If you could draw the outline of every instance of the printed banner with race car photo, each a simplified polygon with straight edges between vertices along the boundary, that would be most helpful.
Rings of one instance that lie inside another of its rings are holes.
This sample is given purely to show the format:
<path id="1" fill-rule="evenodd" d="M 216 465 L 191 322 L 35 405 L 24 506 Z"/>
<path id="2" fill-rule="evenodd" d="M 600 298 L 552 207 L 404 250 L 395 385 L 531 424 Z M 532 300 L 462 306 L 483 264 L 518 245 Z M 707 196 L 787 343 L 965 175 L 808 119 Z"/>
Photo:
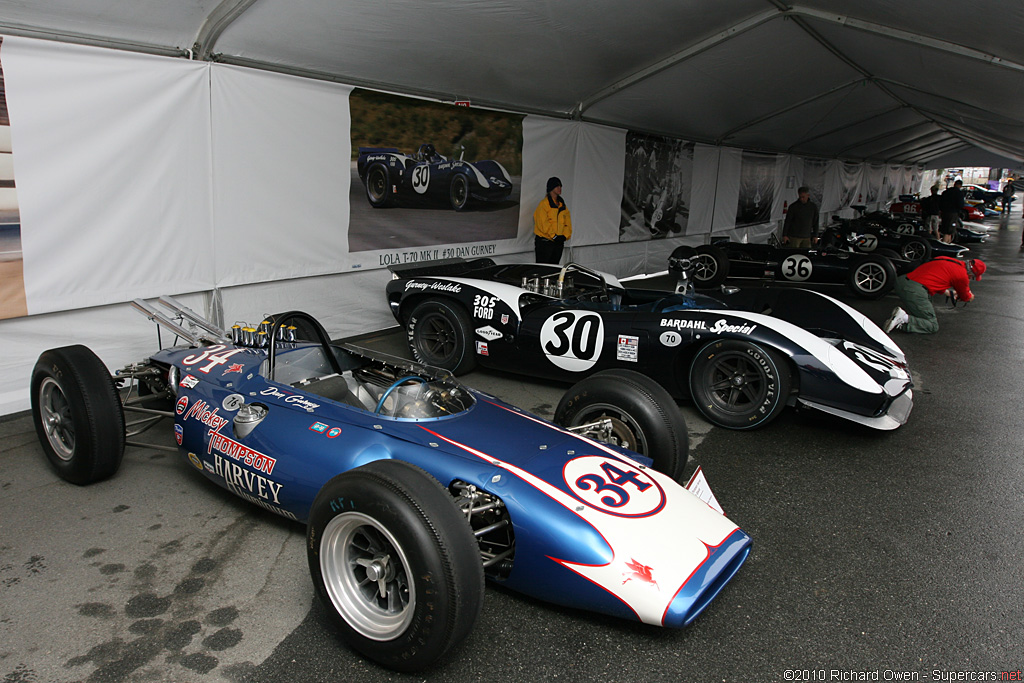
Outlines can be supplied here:
<path id="1" fill-rule="evenodd" d="M 740 187 L 735 224 L 736 228 L 767 223 L 771 221 L 774 198 L 775 194 L 777 155 L 743 152 L 740 174 Z"/>
<path id="2" fill-rule="evenodd" d="M 23 261 L 21 243 L 21 224 L 15 182 L 9 118 L 4 84 L 2 59 L 0 62 L 0 319 L 18 317 L 27 315 L 27 306 L 25 293 Z"/>
<path id="3" fill-rule="evenodd" d="M 352 148 L 350 187 L 349 251 L 353 253 L 394 248 L 411 249 L 440 245 L 513 239 L 517 237 L 522 176 L 523 116 L 409 98 L 356 88 L 349 96 Z"/>
<path id="4" fill-rule="evenodd" d="M 630 242 L 686 235 L 690 212 L 695 143 L 682 140 L 631 132 L 626 135 L 626 150 L 619 233 L 619 242 Z"/>

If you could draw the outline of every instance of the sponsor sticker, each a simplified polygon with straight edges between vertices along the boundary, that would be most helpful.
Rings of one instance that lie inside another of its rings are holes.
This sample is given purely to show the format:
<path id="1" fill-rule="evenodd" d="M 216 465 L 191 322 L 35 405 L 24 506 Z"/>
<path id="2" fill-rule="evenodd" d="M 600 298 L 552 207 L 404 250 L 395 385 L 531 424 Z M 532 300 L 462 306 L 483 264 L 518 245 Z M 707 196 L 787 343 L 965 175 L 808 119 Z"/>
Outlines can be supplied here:
<path id="1" fill-rule="evenodd" d="M 309 429 L 315 432 L 322 434 L 326 432 L 329 426 L 319 421 L 312 424 Z"/>
<path id="2" fill-rule="evenodd" d="M 476 351 L 478 355 L 487 356 L 489 355 L 488 346 L 487 342 L 476 341 Z"/>
<path id="3" fill-rule="evenodd" d="M 619 335 L 616 347 L 616 359 L 620 361 L 637 362 L 638 358 L 639 337 L 627 335 Z"/>
<path id="4" fill-rule="evenodd" d="M 327 437 L 332 439 L 338 437 L 342 432 L 342 428 L 338 427 L 331 427 L 327 432 Z"/>
<path id="5" fill-rule="evenodd" d="M 188 396 L 182 396 L 177 399 L 176 405 L 176 414 L 180 415 L 185 412 L 189 403 Z"/>
<path id="6" fill-rule="evenodd" d="M 175 424 L 174 427 L 175 437 L 176 443 L 180 446 L 183 442 L 183 428 L 181 424 Z"/>
<path id="7" fill-rule="evenodd" d="M 242 373 L 244 365 L 240 363 L 236 363 L 231 365 L 221 374 L 225 375 L 231 373 Z"/>
<path id="8" fill-rule="evenodd" d="M 199 383 L 199 379 L 191 375 L 186 375 L 180 382 L 180 386 L 190 389 L 194 388 Z"/>
<path id="9" fill-rule="evenodd" d="M 477 335 L 489 341 L 502 338 L 504 334 L 489 325 L 484 327 L 478 328 L 475 331 Z"/>
<path id="10" fill-rule="evenodd" d="M 687 329 L 706 330 L 706 323 L 704 320 L 696 319 L 670 318 L 663 318 L 660 322 L 660 327 L 667 327 L 679 330 Z"/>
<path id="11" fill-rule="evenodd" d="M 190 462 L 193 466 L 199 470 L 204 470 L 204 464 L 200 459 L 195 453 L 189 452 L 188 454 L 188 458 Z"/>
<path id="12" fill-rule="evenodd" d="M 500 319 L 501 324 L 505 325 L 508 324 L 509 320 L 509 315 L 507 314 L 501 314 Z"/>

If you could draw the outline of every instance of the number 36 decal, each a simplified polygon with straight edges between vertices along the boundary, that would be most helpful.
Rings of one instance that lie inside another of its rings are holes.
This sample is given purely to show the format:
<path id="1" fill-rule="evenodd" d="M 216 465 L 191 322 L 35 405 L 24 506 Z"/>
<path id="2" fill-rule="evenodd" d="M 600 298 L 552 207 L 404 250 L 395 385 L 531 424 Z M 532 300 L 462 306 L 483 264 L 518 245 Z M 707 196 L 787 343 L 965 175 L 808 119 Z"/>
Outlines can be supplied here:
<path id="1" fill-rule="evenodd" d="M 545 321 L 540 332 L 540 342 L 542 350 L 552 363 L 563 369 L 574 372 L 582 372 L 593 368 L 600 356 L 604 338 L 603 322 L 601 316 L 593 312 L 569 310 L 556 313 Z"/>
<path id="2" fill-rule="evenodd" d="M 563 469 L 563 478 L 573 495 L 590 507 L 615 516 L 640 517 L 654 514 L 663 508 L 665 501 L 665 493 L 654 479 L 645 472 L 625 462 L 603 456 L 590 455 L 576 458 L 566 463 Z"/>

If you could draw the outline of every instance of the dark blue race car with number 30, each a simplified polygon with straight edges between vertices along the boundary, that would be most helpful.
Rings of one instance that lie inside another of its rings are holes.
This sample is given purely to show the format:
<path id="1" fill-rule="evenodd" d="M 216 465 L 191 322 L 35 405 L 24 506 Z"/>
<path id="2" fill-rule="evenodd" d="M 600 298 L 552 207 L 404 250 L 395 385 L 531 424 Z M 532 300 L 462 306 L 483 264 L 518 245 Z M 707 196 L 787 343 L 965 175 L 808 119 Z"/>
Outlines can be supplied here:
<path id="1" fill-rule="evenodd" d="M 809 407 L 879 429 L 895 429 L 906 421 L 912 405 L 911 382 L 904 354 L 886 334 L 863 315 L 833 298 L 803 289 L 779 288 L 735 291 L 718 299 L 703 295 L 625 288 L 613 277 L 573 263 L 563 267 L 540 264 L 497 265 L 492 259 L 456 260 L 391 266 L 394 278 L 387 286 L 386 298 L 395 318 L 406 330 L 411 353 L 420 361 L 462 374 L 478 364 L 491 368 L 573 382 L 600 370 L 633 371 L 654 379 L 674 398 L 689 398 L 714 425 L 743 430 L 767 424 L 788 404 Z M 572 400 L 562 402 L 554 418 L 566 426 L 593 416 L 587 411 L 575 415 Z"/>
<path id="2" fill-rule="evenodd" d="M 438 153 L 433 144 L 422 144 L 416 153 L 407 155 L 394 148 L 360 148 L 357 164 L 358 174 L 365 187 L 368 201 L 375 209 L 399 205 L 420 205 L 447 206 L 456 211 L 462 211 L 475 202 L 500 202 L 508 198 L 513 188 L 511 177 L 499 162 L 491 160 L 471 162 L 461 159 L 450 159 Z"/>

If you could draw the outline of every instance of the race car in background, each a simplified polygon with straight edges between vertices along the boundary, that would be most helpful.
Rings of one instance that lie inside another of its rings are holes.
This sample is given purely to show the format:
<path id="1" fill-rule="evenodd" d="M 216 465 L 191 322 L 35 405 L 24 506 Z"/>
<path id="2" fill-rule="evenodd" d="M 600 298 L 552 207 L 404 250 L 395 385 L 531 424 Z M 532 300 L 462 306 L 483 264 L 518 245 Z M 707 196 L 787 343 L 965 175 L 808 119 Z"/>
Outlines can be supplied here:
<path id="1" fill-rule="evenodd" d="M 845 284 L 854 295 L 867 299 L 877 299 L 892 290 L 897 276 L 910 271 L 913 265 L 894 254 L 868 254 L 855 252 L 852 244 L 846 248 L 827 246 L 811 248 L 792 248 L 781 246 L 773 234 L 767 243 L 741 243 L 715 239 L 711 245 L 702 245 L 697 247 L 681 246 L 674 250 L 668 260 L 669 271 L 678 274 L 682 272 L 681 262 L 693 266 L 692 281 L 697 288 L 719 287 L 728 278 L 736 278 L 805 284 Z M 850 234 L 851 242 L 864 238 Z"/>
<path id="2" fill-rule="evenodd" d="M 423 144 L 415 154 L 407 155 L 394 148 L 380 148 L 360 147 L 357 165 L 358 175 L 365 187 L 368 201 L 375 209 L 399 205 L 422 205 L 447 206 L 456 211 L 465 210 L 473 201 L 488 202 L 499 202 L 508 198 L 513 188 L 511 177 L 499 162 L 491 160 L 469 162 L 462 159 L 453 160 L 438 154 L 433 144 Z"/>
<path id="3" fill-rule="evenodd" d="M 482 608 L 484 578 L 543 600 L 650 624 L 677 627 L 689 625 L 732 578 L 750 553 L 751 539 L 723 515 L 651 465 L 653 460 L 586 436 L 601 426 L 581 425 L 576 434 L 460 384 L 447 372 L 332 342 L 316 320 L 298 310 L 270 317 L 256 328 L 237 326 L 229 334 L 168 296 L 157 305 L 136 299 L 135 307 L 186 343 L 157 351 L 111 375 L 93 351 L 81 345 L 45 350 L 31 374 L 32 413 L 41 449 L 59 477 L 83 486 L 115 475 L 127 444 L 180 452 L 197 474 L 260 508 L 306 525 L 308 565 L 314 588 L 343 640 L 367 657 L 398 671 L 415 671 L 429 666 L 468 635 Z M 137 441 L 137 435 L 159 424 L 168 424 L 167 445 Z"/>
<path id="4" fill-rule="evenodd" d="M 656 380 L 672 397 L 690 399 L 709 421 L 725 428 L 748 429 L 768 424 L 788 405 L 803 405 L 878 429 L 895 429 L 907 420 L 912 406 L 911 381 L 903 351 L 880 329 L 857 311 L 823 294 L 796 288 L 742 290 L 725 295 L 722 300 L 696 294 L 625 288 L 612 276 L 578 265 L 513 264 L 501 266 L 486 258 L 467 261 L 460 259 L 391 266 L 394 279 L 386 286 L 386 299 L 396 320 L 405 328 L 411 353 L 418 361 L 463 373 L 480 366 L 570 382 L 602 370 L 633 370 Z"/>

